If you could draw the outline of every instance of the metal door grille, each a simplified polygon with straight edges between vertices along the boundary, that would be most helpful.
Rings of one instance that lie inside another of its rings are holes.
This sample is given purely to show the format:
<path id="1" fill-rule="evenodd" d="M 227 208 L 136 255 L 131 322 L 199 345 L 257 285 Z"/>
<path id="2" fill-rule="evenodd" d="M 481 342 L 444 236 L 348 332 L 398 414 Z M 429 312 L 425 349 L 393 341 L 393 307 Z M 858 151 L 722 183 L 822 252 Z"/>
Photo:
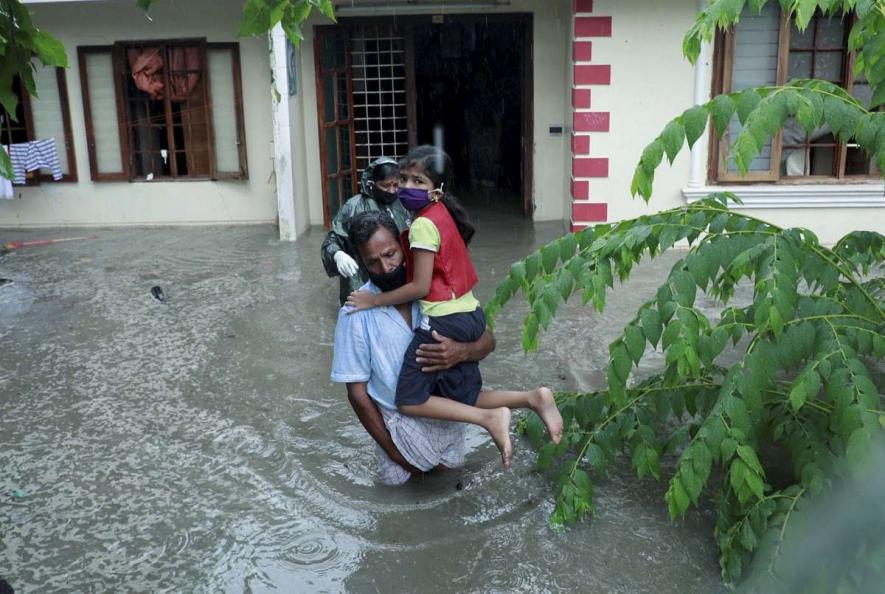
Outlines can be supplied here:
<path id="1" fill-rule="evenodd" d="M 400 159 L 408 150 L 408 127 L 405 56 L 404 38 L 394 25 L 367 25 L 354 28 L 351 38 L 351 46 L 355 139 L 355 150 L 357 161 L 357 168 L 361 173 L 371 161 L 382 156 Z"/>

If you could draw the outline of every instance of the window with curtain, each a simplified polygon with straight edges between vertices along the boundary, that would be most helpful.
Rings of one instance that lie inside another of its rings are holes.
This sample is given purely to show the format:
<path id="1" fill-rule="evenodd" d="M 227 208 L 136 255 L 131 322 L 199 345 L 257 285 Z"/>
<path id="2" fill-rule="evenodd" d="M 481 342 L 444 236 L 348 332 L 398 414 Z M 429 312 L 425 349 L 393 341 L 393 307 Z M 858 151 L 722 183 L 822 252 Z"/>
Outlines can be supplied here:
<path id="1" fill-rule="evenodd" d="M 13 91 L 18 99 L 16 114 L 9 114 L 0 106 L 0 144 L 6 145 L 26 143 L 41 139 L 54 139 L 62 175 L 61 181 L 76 181 L 76 166 L 74 154 L 65 72 L 64 68 L 45 67 L 37 63 L 34 74 L 37 96 L 31 96 L 25 92 L 21 80 L 16 76 L 13 81 Z M 54 181 L 49 169 L 41 169 L 26 173 L 26 184 L 35 184 Z"/>
<path id="2" fill-rule="evenodd" d="M 121 42 L 112 46 L 78 47 L 91 171 L 93 180 L 244 179 L 248 177 L 246 161 L 241 81 L 238 45 L 234 43 L 207 43 L 202 40 Z"/>
<path id="3" fill-rule="evenodd" d="M 846 49 L 853 17 L 849 14 L 826 17 L 818 12 L 805 31 L 799 31 L 792 19 L 787 18 L 777 3 L 767 3 L 760 14 L 751 13 L 746 7 L 738 26 L 717 38 L 714 93 L 735 92 L 750 87 L 783 84 L 792 79 L 814 78 L 839 84 L 867 106 L 871 98 L 870 87 L 854 69 L 854 55 Z M 825 125 L 809 134 L 797 121 L 788 120 L 781 133 L 771 139 L 751 164 L 747 176 L 741 176 L 734 161 L 728 156 L 728 149 L 742 127 L 735 115 L 729 127 L 710 155 L 713 160 L 711 171 L 716 181 L 785 182 L 856 181 L 865 178 L 878 176 L 878 171 L 858 146 L 840 142 Z"/>

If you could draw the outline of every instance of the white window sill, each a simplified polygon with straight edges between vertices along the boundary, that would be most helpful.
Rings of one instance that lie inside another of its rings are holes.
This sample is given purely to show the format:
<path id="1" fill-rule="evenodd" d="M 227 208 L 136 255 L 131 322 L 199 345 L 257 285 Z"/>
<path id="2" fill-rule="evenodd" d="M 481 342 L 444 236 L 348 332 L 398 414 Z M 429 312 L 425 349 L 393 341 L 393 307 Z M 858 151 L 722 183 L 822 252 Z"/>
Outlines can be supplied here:
<path id="1" fill-rule="evenodd" d="M 683 189 L 683 195 L 688 203 L 692 203 L 716 192 L 732 192 L 742 200 L 744 204 L 730 204 L 730 208 L 739 209 L 778 208 L 854 208 L 885 207 L 885 183 L 878 181 L 870 183 L 845 184 L 783 185 L 764 184 L 750 185 L 723 185 L 688 187 Z"/>

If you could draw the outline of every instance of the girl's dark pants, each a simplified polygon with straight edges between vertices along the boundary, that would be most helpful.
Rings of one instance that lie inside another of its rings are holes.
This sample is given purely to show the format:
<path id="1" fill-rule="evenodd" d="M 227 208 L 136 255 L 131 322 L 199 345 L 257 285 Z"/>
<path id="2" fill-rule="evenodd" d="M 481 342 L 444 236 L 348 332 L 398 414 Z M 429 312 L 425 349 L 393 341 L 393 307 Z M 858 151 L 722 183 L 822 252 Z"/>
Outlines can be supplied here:
<path id="1" fill-rule="evenodd" d="M 449 369 L 438 372 L 426 373 L 421 370 L 422 365 L 416 362 L 416 352 L 419 345 L 435 343 L 430 331 L 434 330 L 443 336 L 464 343 L 473 342 L 479 339 L 486 329 L 486 319 L 482 308 L 478 307 L 474 312 L 453 314 L 428 318 L 430 330 L 421 328 L 415 331 L 414 337 L 407 350 L 398 380 L 396 395 L 396 406 L 424 404 L 431 395 L 444 397 L 473 406 L 482 388 L 482 380 L 478 363 L 470 361 L 461 363 Z"/>

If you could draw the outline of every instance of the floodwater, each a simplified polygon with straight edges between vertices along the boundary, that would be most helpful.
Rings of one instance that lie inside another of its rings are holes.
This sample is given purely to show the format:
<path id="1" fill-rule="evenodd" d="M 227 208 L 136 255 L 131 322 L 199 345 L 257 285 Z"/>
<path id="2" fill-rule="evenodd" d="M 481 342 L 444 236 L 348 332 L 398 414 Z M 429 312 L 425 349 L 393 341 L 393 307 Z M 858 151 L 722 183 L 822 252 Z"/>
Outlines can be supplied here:
<path id="1" fill-rule="evenodd" d="M 466 468 L 430 476 L 398 489 L 375 484 L 373 444 L 348 406 L 343 386 L 328 381 L 336 310 L 337 283 L 325 277 L 319 262 L 320 229 L 292 244 L 278 242 L 273 226 L 219 228 L 9 231 L 3 241 L 94 234 L 100 239 L 17 250 L 0 258 L 0 276 L 15 281 L 0 288 L 0 571 L 18 592 L 637 592 L 674 593 L 720 591 L 711 510 L 692 510 L 683 522 L 670 523 L 664 502 L 665 484 L 633 478 L 626 463 L 597 483 L 596 518 L 565 531 L 553 531 L 546 522 L 553 506 L 550 478 L 533 470 L 534 454 L 526 440 L 516 440 L 514 467 L 503 472 L 494 446 L 481 431 L 470 431 Z M 542 338 L 541 352 L 525 356 L 519 346 L 524 304 L 510 305 L 497 321 L 498 349 L 482 366 L 488 387 L 528 388 L 543 384 L 562 390 L 602 388 L 608 343 L 667 272 L 676 256 L 651 263 L 636 280 L 612 294 L 605 315 L 570 305 Z M 477 293 L 486 301 L 512 262 L 563 230 L 559 224 L 534 225 L 510 217 L 480 217 L 473 252 L 482 281 Z M 163 304 L 150 294 L 158 284 L 168 299 Z"/>

